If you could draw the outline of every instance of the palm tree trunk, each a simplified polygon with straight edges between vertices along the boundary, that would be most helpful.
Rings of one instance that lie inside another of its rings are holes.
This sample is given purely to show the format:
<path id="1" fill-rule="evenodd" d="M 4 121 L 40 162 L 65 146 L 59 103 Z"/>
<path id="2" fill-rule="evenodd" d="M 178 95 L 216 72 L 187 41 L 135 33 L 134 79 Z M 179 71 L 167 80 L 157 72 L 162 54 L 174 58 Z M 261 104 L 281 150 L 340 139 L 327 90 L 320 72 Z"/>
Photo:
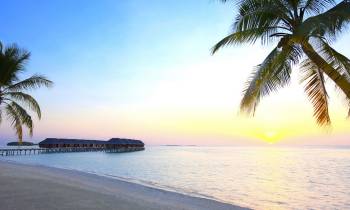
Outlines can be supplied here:
<path id="1" fill-rule="evenodd" d="M 336 70 L 320 56 L 308 42 L 306 42 L 302 44 L 302 48 L 304 52 L 309 58 L 311 60 L 316 64 L 318 68 L 322 70 L 327 76 L 333 80 L 336 84 L 344 93 L 349 100 L 350 98 L 350 82 L 345 76 L 341 74 Z"/>

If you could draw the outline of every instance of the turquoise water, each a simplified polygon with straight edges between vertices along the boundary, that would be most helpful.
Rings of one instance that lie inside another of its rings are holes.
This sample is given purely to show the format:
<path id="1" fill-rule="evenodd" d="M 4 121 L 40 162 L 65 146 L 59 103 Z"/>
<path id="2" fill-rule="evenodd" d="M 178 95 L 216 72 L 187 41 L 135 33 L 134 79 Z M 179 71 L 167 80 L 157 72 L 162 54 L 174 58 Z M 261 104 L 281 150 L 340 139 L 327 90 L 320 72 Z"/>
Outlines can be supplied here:
<path id="1" fill-rule="evenodd" d="M 350 209 L 350 149 L 324 148 L 260 148 L 238 147 L 170 147 L 160 146 L 158 147 L 147 147 L 145 151 L 140 152 L 117 154 L 110 154 L 101 152 L 87 153 L 67 153 L 9 157 L 0 157 L 0 159 L 4 159 L 29 164 L 36 164 L 68 169 L 78 170 L 121 179 L 197 196 L 205 197 L 256 209 Z"/>

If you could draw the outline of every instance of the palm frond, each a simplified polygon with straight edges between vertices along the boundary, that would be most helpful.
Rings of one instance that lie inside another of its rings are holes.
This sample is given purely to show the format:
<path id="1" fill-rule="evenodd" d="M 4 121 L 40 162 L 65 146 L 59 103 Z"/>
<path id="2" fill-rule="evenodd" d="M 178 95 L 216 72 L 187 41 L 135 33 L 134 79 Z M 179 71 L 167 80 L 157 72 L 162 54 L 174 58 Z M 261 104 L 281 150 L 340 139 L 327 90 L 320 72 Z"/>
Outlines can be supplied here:
<path id="1" fill-rule="evenodd" d="M 214 46 L 212 50 L 213 55 L 218 50 L 227 45 L 235 45 L 245 43 L 254 43 L 261 38 L 263 45 L 279 39 L 277 46 L 268 56 L 263 63 L 257 66 L 248 80 L 241 103 L 241 111 L 253 114 L 261 98 L 289 84 L 292 65 L 298 63 L 303 54 L 307 55 L 308 59 L 304 61 L 302 67 L 303 77 L 301 82 L 305 83 L 305 91 L 314 108 L 314 115 L 319 125 L 329 125 L 331 121 L 329 116 L 327 92 L 325 86 L 324 73 L 342 90 L 349 100 L 350 105 L 350 60 L 345 56 L 333 49 L 328 43 L 336 39 L 338 34 L 344 31 L 350 21 L 350 0 L 336 1 L 338 0 L 231 0 L 236 3 L 238 8 L 238 14 L 233 24 L 233 32 Z M 315 50 L 313 39 L 318 40 L 318 50 Z M 229 2 L 229 0 L 219 0 L 222 2 Z"/>
<path id="2" fill-rule="evenodd" d="M 239 12 L 234 23 L 234 31 L 242 31 L 257 28 L 263 28 L 275 26 L 279 25 L 280 22 L 282 22 L 282 26 L 285 26 L 285 28 L 289 28 L 289 27 L 292 22 L 291 17 L 288 16 L 289 12 L 285 4 L 283 4 L 283 1 L 275 0 L 277 1 L 261 0 L 246 0 L 239 4 Z"/>
<path id="3" fill-rule="evenodd" d="M 40 120 L 41 117 L 41 111 L 38 102 L 30 95 L 21 91 L 31 90 L 42 87 L 51 87 L 53 83 L 45 77 L 40 75 L 34 75 L 31 77 L 22 81 L 19 80 L 20 73 L 26 70 L 25 67 L 30 57 L 30 53 L 24 49 L 20 49 L 17 45 L 13 44 L 5 47 L 0 41 L 0 107 L 0 124 L 3 116 L 6 112 L 6 115 L 10 121 L 11 125 L 15 130 L 20 143 L 22 142 L 23 134 L 23 126 L 28 127 L 30 136 L 33 134 L 33 123 L 32 118 L 29 114 L 26 109 L 30 111 L 34 111 Z"/>
<path id="4" fill-rule="evenodd" d="M 24 49 L 19 48 L 16 44 L 12 44 L 8 46 L 7 46 L 4 51 L 3 55 L 9 58 L 12 58 L 13 61 L 17 61 L 16 64 L 20 64 L 19 68 L 20 67 L 24 68 L 24 62 L 28 61 L 28 60 L 30 56 L 30 52 L 29 52 Z"/>
<path id="5" fill-rule="evenodd" d="M 290 25 L 291 19 L 287 16 L 288 12 L 287 8 L 283 3 L 283 1 L 255 0 L 245 0 L 239 2 L 239 13 L 233 25 L 233 32 L 229 35 L 216 44 L 212 49 L 212 55 L 221 48 L 228 45 L 241 44 L 246 43 L 253 44 L 259 39 L 261 40 L 261 44 L 268 44 L 276 40 L 276 38 L 288 35 L 290 35 L 292 32 Z"/>
<path id="6" fill-rule="evenodd" d="M 314 112 L 314 116 L 316 120 L 319 125 L 330 125 L 331 121 L 329 116 L 328 99 L 328 95 L 325 86 L 325 80 L 323 74 L 314 63 L 310 59 L 306 59 L 301 66 L 302 77 L 300 81 L 301 83 L 305 83 L 304 90 L 308 97 L 308 98 L 313 105 Z"/>
<path id="7" fill-rule="evenodd" d="M 302 4 L 302 8 L 306 13 L 313 14 L 319 14 L 331 6 L 333 6 L 337 3 L 336 2 L 335 0 L 308 0 L 306 1 L 305 2 L 303 6 Z"/>
<path id="8" fill-rule="evenodd" d="M 33 134 L 33 124 L 31 116 L 26 112 L 26 110 L 16 103 L 14 102 L 12 102 L 9 104 L 12 108 L 17 114 L 17 115 L 21 122 L 21 124 L 25 125 L 29 130 L 29 135 L 32 136 Z"/>
<path id="9" fill-rule="evenodd" d="M 251 76 L 248 80 L 241 103 L 240 107 L 242 112 L 254 115 L 256 108 L 261 98 L 268 95 L 272 92 L 277 90 L 287 85 L 290 80 L 290 76 L 292 65 L 297 63 L 301 56 L 301 51 L 299 48 L 290 46 L 281 49 L 275 48 L 268 56 L 263 63 L 256 67 Z"/>
<path id="10" fill-rule="evenodd" d="M 244 43 L 248 43 L 252 44 L 256 42 L 257 39 L 262 38 L 262 40 L 266 40 L 271 37 L 269 36 L 275 32 L 276 32 L 276 28 L 272 27 L 269 27 L 265 28 L 256 28 L 243 31 L 236 32 L 229 35 L 216 44 L 212 49 L 212 54 L 215 54 L 219 49 L 229 45 L 236 45 Z"/>
<path id="11" fill-rule="evenodd" d="M 9 100 L 13 102 L 17 101 L 18 102 L 22 104 L 23 104 L 36 113 L 39 119 L 41 118 L 41 111 L 40 107 L 38 103 L 33 97 L 28 94 L 20 92 L 7 92 L 3 93 L 4 100 Z"/>
<path id="12" fill-rule="evenodd" d="M 13 83 L 14 82 L 19 80 L 18 75 L 19 73 L 24 71 L 25 70 L 25 66 L 28 61 L 30 57 L 30 53 L 23 49 L 18 48 L 17 45 L 13 44 L 13 45 L 8 46 L 0 52 L 0 85 L 8 85 Z"/>
<path id="13" fill-rule="evenodd" d="M 326 42 L 322 40 L 321 42 L 321 46 L 320 53 L 325 59 L 328 63 L 332 65 L 334 69 L 338 71 L 340 74 L 345 75 L 348 77 L 348 78 L 350 82 L 350 60 L 345 56 L 340 53 L 333 48 Z"/>
<path id="14" fill-rule="evenodd" d="M 260 27 L 265 27 L 273 25 L 282 17 L 285 15 L 277 5 L 270 2 L 266 2 L 253 0 L 254 1 L 246 1 L 240 5 L 239 12 L 234 23 L 234 30 L 240 31 Z"/>
<path id="15" fill-rule="evenodd" d="M 21 81 L 17 83 L 10 85 L 4 89 L 7 91 L 19 91 L 23 90 L 34 89 L 42 87 L 51 87 L 53 84 L 53 82 L 49 80 L 45 77 L 41 75 L 34 75 L 29 78 Z"/>
<path id="16" fill-rule="evenodd" d="M 298 28 L 295 32 L 295 36 L 296 35 L 300 37 L 326 37 L 329 39 L 335 39 L 338 33 L 342 32 L 347 25 L 350 21 L 350 1 L 343 1 L 329 10 L 325 12 L 315 16 L 313 16 L 305 20 Z"/>
<path id="17" fill-rule="evenodd" d="M 11 126 L 15 129 L 19 142 L 22 142 L 23 136 L 23 132 L 22 127 L 21 120 L 17 113 L 10 104 L 6 104 L 5 108 L 7 116 L 11 123 Z"/>

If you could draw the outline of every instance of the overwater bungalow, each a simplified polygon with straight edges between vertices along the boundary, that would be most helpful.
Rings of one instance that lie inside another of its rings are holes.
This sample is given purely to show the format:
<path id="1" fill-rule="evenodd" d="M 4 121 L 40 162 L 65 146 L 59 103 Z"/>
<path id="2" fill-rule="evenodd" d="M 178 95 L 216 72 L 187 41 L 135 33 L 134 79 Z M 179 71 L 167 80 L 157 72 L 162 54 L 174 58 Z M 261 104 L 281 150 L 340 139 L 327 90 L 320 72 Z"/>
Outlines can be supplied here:
<path id="1" fill-rule="evenodd" d="M 129 139 L 113 138 L 107 141 L 100 140 L 96 140 L 74 139 L 67 139 L 51 138 L 47 138 L 39 143 L 39 147 L 42 148 L 104 148 L 109 149 L 130 148 L 144 148 L 144 144 L 142 141 L 138 140 Z"/>
<path id="2" fill-rule="evenodd" d="M 127 139 L 117 138 L 113 138 L 107 141 L 99 140 L 72 139 L 71 139 L 47 138 L 38 144 L 40 148 L 28 148 L 6 149 L 0 149 L 0 156 L 18 155 L 43 154 L 54 153 L 77 152 L 101 152 L 114 153 L 133 152 L 145 150 L 144 146 L 145 146 L 143 142 L 139 140 Z"/>
<path id="3" fill-rule="evenodd" d="M 131 147 L 144 147 L 144 143 L 142 141 L 138 140 L 125 139 L 117 138 L 112 138 L 107 142 L 106 147 L 109 149 L 128 148 Z"/>

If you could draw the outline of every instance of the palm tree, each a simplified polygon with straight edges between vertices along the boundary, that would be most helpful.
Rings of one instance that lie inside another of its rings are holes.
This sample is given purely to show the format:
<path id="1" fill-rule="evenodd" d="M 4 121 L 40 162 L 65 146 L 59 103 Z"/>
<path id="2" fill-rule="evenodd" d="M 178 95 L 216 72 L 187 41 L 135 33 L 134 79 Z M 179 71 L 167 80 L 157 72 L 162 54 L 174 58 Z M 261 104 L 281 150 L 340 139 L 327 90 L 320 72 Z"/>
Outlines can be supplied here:
<path id="1" fill-rule="evenodd" d="M 26 79 L 22 80 L 19 79 L 19 74 L 25 71 L 25 66 L 30 57 L 30 53 L 22 49 L 19 49 L 15 44 L 5 47 L 0 41 L 0 124 L 4 114 L 6 114 L 12 126 L 15 130 L 20 144 L 22 143 L 23 131 L 23 126 L 28 127 L 30 136 L 33 134 L 33 123 L 32 118 L 26 109 L 26 108 L 36 113 L 39 119 L 41 118 L 41 111 L 38 103 L 33 97 L 24 91 L 38 88 L 43 86 L 48 87 L 52 86 L 52 82 L 44 77 L 39 75 L 34 75 Z"/>
<path id="2" fill-rule="evenodd" d="M 248 80 L 240 106 L 241 111 L 254 115 L 257 106 L 261 98 L 280 88 L 284 87 L 290 82 L 290 78 L 292 67 L 301 63 L 300 68 L 303 74 L 302 82 L 306 84 L 304 88 L 306 93 L 314 108 L 314 115 L 319 125 L 330 125 L 330 119 L 328 109 L 328 98 L 325 86 L 325 75 L 330 78 L 345 95 L 350 105 L 350 60 L 346 57 L 331 47 L 330 45 L 345 28 L 350 21 L 350 0 L 343 1 L 337 4 L 335 0 L 237 0 L 238 14 L 233 25 L 233 32 L 224 38 L 213 47 L 212 52 L 213 54 L 223 47 L 229 45 L 235 45 L 244 43 L 253 44 L 258 40 L 263 44 L 268 44 L 272 42 L 277 42 L 276 46 L 261 64 L 256 67 Z M 220 0 L 227 3 L 230 0 Z"/>

